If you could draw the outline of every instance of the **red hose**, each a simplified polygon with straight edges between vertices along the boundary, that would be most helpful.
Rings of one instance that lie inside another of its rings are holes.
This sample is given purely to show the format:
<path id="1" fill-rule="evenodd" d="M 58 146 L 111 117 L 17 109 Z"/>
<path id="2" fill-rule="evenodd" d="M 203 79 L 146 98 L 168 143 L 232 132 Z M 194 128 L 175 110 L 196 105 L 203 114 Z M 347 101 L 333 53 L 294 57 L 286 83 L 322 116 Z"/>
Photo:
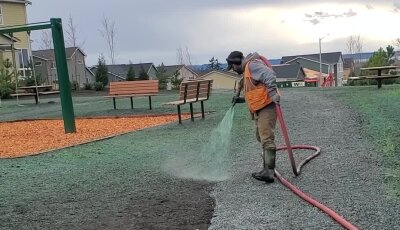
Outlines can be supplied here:
<path id="1" fill-rule="evenodd" d="M 291 146 L 286 126 L 282 113 L 281 107 L 277 103 L 276 107 L 277 115 L 286 146 L 277 147 L 277 151 L 282 150 L 288 150 L 289 157 L 292 168 L 293 173 L 297 176 L 300 174 L 302 166 L 320 154 L 320 148 L 314 146 L 300 145 Z M 324 212 L 345 228 L 351 230 L 357 230 L 358 228 L 353 225 L 341 216 L 335 212 L 331 209 L 305 194 L 299 189 L 293 185 L 283 178 L 277 170 L 275 170 L 275 174 L 278 179 L 281 183 L 292 191 L 301 198 L 319 209 Z M 306 149 L 315 150 L 316 152 L 304 160 L 297 166 L 294 158 L 292 149 Z"/>

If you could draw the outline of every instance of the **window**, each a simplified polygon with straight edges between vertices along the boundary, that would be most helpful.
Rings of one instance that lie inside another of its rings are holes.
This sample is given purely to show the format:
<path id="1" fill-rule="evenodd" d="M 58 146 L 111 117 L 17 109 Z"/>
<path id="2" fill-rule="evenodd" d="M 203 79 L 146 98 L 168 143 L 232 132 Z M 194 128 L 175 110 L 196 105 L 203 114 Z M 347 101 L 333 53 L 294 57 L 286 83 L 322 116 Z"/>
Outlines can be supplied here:
<path id="1" fill-rule="evenodd" d="M 41 61 L 37 61 L 36 63 L 35 61 L 35 67 L 39 67 L 42 66 L 42 62 Z"/>
<path id="2" fill-rule="evenodd" d="M 56 63 L 57 62 L 53 61 L 51 63 L 51 69 L 56 69 Z"/>
<path id="3" fill-rule="evenodd" d="M 28 50 L 26 49 L 20 49 L 18 53 L 19 63 L 19 68 L 22 69 L 29 68 L 29 61 Z"/>
<path id="4" fill-rule="evenodd" d="M 1 5 L 0 6 L 0 25 L 3 25 L 4 24 L 3 15 L 3 9 Z"/>

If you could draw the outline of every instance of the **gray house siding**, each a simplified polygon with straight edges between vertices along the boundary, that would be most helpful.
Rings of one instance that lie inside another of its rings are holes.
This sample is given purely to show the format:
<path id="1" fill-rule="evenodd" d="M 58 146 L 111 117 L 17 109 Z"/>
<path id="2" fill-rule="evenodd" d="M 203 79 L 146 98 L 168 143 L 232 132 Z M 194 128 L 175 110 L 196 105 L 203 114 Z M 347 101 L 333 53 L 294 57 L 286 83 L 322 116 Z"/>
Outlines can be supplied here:
<path id="1" fill-rule="evenodd" d="M 81 87 L 83 87 L 87 80 L 86 77 L 85 57 L 78 49 L 71 57 L 72 58 L 67 59 L 67 60 L 69 75 L 70 82 L 76 81 L 79 85 Z"/>
<path id="2" fill-rule="evenodd" d="M 152 65 L 148 72 L 149 80 L 156 80 L 157 78 L 156 74 L 157 72 L 156 68 Z"/>
<path id="3" fill-rule="evenodd" d="M 83 87 L 85 83 L 94 83 L 94 77 L 88 76 L 85 63 L 85 55 L 79 48 L 75 47 L 66 48 L 68 70 L 69 78 L 70 82 L 76 81 L 80 87 Z M 33 58 L 35 63 L 35 70 L 39 69 L 40 72 L 43 78 L 45 78 L 45 83 L 52 85 L 56 88 L 58 87 L 58 81 L 57 70 L 53 50 L 41 50 L 37 51 L 33 51 Z M 41 61 L 41 67 L 36 65 Z"/>

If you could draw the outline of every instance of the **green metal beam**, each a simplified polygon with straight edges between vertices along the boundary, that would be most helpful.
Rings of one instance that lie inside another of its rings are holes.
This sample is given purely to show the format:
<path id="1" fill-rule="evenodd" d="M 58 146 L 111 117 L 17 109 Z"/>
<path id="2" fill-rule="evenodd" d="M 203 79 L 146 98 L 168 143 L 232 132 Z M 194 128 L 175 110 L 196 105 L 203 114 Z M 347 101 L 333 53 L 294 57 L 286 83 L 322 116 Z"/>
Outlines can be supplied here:
<path id="1" fill-rule="evenodd" d="M 19 32 L 30 31 L 48 29 L 52 28 L 51 22 L 39 22 L 41 23 L 36 23 L 20 25 L 8 26 L 4 27 L 0 27 L 0 34 L 7 34 Z"/>
<path id="2" fill-rule="evenodd" d="M 75 119 L 72 100 L 70 83 L 69 78 L 65 47 L 64 38 L 63 33 L 62 22 L 60 18 L 51 18 L 52 33 L 53 37 L 54 49 L 56 61 L 56 65 L 59 83 L 61 101 L 64 124 L 65 133 L 75 133 L 76 131 Z"/>

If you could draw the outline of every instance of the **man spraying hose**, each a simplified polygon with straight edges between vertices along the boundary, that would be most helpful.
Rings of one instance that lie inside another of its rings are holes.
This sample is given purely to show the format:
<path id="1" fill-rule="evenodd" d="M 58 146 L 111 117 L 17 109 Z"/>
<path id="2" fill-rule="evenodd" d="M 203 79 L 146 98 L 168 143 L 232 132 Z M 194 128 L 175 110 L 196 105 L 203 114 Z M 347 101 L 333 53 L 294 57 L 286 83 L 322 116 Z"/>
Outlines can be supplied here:
<path id="1" fill-rule="evenodd" d="M 228 66 L 227 70 L 233 69 L 237 73 L 240 75 L 244 74 L 244 75 L 239 84 L 239 88 L 237 94 L 233 98 L 232 103 L 235 104 L 244 102 L 243 98 L 240 98 L 240 93 L 243 88 L 244 90 L 244 95 L 248 106 L 255 119 L 256 127 L 256 139 L 262 144 L 263 160 L 263 168 L 261 172 L 252 173 L 252 177 L 258 180 L 268 183 L 274 182 L 274 174 L 276 154 L 275 136 L 274 132 L 277 119 L 275 104 L 279 104 L 280 97 L 277 91 L 276 80 L 276 75 L 267 59 L 261 56 L 257 53 L 252 53 L 245 57 L 241 51 L 234 51 L 229 54 L 227 60 Z"/>

